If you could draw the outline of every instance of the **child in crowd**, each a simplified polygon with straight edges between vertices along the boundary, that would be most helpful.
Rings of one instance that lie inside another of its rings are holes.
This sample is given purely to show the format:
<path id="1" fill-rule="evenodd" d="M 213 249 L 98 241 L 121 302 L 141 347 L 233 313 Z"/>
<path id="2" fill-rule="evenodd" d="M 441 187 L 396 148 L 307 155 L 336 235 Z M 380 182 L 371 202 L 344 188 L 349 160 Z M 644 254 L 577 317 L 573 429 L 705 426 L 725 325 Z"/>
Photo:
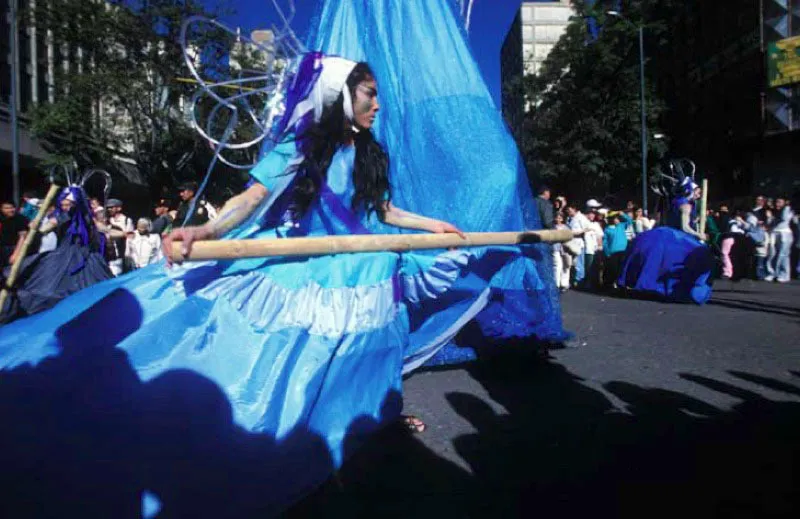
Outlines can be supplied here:
<path id="1" fill-rule="evenodd" d="M 624 261 L 628 243 L 628 230 L 632 225 L 632 219 L 625 212 L 608 212 L 607 218 L 608 224 L 604 231 L 603 244 L 603 250 L 605 257 L 605 268 L 603 278 L 604 289 L 611 290 L 616 288 L 617 279 L 621 271 L 622 262 Z"/>
<path id="2" fill-rule="evenodd" d="M 747 237 L 753 242 L 755 263 L 755 279 L 763 281 L 767 274 L 766 264 L 769 247 L 769 236 L 766 226 L 764 222 L 759 222 L 757 216 L 752 212 L 747 214 L 746 221 L 748 228 Z"/>
<path id="3" fill-rule="evenodd" d="M 552 250 L 554 270 L 554 278 L 557 286 L 561 292 L 568 291 L 570 284 L 570 276 L 573 260 L 573 255 L 569 252 L 567 244 L 555 243 Z M 557 211 L 554 216 L 554 229 L 559 230 L 568 230 L 563 213 Z"/>

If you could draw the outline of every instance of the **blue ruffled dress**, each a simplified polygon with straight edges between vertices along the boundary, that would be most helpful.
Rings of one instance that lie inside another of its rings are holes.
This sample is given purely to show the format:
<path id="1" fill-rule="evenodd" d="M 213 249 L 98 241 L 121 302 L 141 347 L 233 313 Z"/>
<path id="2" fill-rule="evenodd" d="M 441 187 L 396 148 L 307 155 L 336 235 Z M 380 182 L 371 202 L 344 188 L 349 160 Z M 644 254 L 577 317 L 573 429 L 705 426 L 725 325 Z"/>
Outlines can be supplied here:
<path id="1" fill-rule="evenodd" d="M 695 237 L 680 230 L 680 206 L 693 203 L 686 198 L 676 198 L 672 202 L 667 225 L 641 234 L 631 244 L 618 281 L 618 285 L 637 292 L 656 295 L 673 302 L 704 304 L 710 299 L 712 292 L 712 274 L 715 262 L 714 257 L 709 247 Z"/>
<path id="2" fill-rule="evenodd" d="M 499 247 L 446 252 L 433 256 L 385 252 L 302 258 L 249 259 L 191 264 L 167 270 L 162 263 L 93 286 L 66 299 L 52 309 L 0 328 L 0 365 L 4 371 L 61 355 L 61 328 L 82 329 L 93 335 L 113 337 L 119 322 L 94 318 L 93 305 L 110 304 L 104 298 L 118 299 L 120 289 L 135 299 L 137 308 L 119 316 L 122 320 L 142 316 L 134 331 L 116 342 L 144 384 L 175 370 L 189 370 L 215 383 L 231 404 L 234 422 L 247 430 L 268 435 L 279 443 L 302 432 L 324 439 L 334 468 L 341 465 L 348 442 L 400 417 L 402 374 L 420 366 L 447 345 L 462 326 L 483 311 L 498 323 L 514 320 L 514 326 L 503 331 L 513 338 L 515 328 L 550 326 L 545 310 L 535 308 L 537 291 L 547 291 L 546 281 L 530 287 L 531 277 L 525 267 L 528 248 Z M 283 173 L 295 153 L 291 141 L 274 149 L 252 172 L 253 178 L 269 187 L 272 194 L 257 216 L 230 235 L 279 240 L 286 236 L 323 236 L 383 229 L 375 216 L 349 210 L 354 190 L 352 179 L 354 147 L 341 147 L 334 156 L 321 194 L 300 222 L 288 224 L 283 218 L 293 177 Z M 273 488 L 274 495 L 292 496 L 325 478 L 331 467 L 310 462 L 301 476 L 286 479 L 286 488 Z M 518 291 L 500 299 L 491 283 L 501 271 L 504 284 L 509 276 L 520 276 Z"/>

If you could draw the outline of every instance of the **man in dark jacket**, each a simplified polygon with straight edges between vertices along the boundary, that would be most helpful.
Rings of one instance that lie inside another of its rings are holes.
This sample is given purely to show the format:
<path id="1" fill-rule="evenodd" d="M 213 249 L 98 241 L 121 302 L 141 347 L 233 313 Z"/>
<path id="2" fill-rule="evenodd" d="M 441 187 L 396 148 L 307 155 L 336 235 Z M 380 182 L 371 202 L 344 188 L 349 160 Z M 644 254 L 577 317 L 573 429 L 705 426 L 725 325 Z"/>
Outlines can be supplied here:
<path id="1" fill-rule="evenodd" d="M 197 183 L 191 182 L 187 182 L 178 186 L 179 195 L 181 199 L 173 224 L 174 227 L 183 227 L 185 219 L 190 207 L 194 200 L 198 187 Z M 189 219 L 185 223 L 186 226 L 199 226 L 204 224 L 209 221 L 209 215 L 202 201 L 198 200 Z"/>
<path id="2" fill-rule="evenodd" d="M 546 186 L 542 186 L 539 190 L 539 195 L 536 199 L 536 203 L 538 212 L 543 229 L 552 229 L 554 226 L 554 214 L 552 201 L 550 201 L 551 193 L 550 189 Z"/>
<path id="3" fill-rule="evenodd" d="M 172 224 L 172 219 L 169 213 L 170 211 L 170 202 L 166 199 L 162 198 L 157 200 L 154 211 L 156 217 L 153 221 L 151 227 L 151 233 L 159 235 L 159 236 L 165 233 Z"/>

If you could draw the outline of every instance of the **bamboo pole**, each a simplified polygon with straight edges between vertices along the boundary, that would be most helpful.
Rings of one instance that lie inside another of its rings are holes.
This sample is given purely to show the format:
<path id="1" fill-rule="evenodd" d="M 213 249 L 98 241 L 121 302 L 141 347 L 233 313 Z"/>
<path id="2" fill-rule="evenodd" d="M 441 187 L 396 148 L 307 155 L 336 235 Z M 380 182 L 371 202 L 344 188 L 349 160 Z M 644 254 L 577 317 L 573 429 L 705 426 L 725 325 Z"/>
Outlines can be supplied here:
<path id="1" fill-rule="evenodd" d="M 277 239 L 215 240 L 194 242 L 188 256 L 182 255 L 182 242 L 172 242 L 171 259 L 176 262 L 189 261 L 221 260 L 281 256 L 313 256 L 349 253 L 392 251 L 401 252 L 424 249 L 441 249 L 495 245 L 514 245 L 530 243 L 557 243 L 569 241 L 576 236 L 571 230 L 542 230 L 540 231 L 467 233 L 463 239 L 458 234 L 407 234 L 385 235 L 355 235 Z"/>
<path id="2" fill-rule="evenodd" d="M 708 189 L 708 180 L 703 178 L 702 185 L 702 196 L 700 204 L 700 211 L 699 232 L 704 235 L 706 231 L 707 217 L 707 211 Z"/>
<path id="3" fill-rule="evenodd" d="M 14 263 L 12 265 L 4 287 L 0 293 L 0 312 L 3 309 L 10 290 L 16 282 L 22 262 L 26 255 L 39 229 L 41 222 L 45 215 L 49 207 L 54 201 L 61 189 L 57 184 L 51 184 L 49 190 L 40 206 L 36 216 L 29 224 L 29 230 L 21 247 L 17 252 Z"/>

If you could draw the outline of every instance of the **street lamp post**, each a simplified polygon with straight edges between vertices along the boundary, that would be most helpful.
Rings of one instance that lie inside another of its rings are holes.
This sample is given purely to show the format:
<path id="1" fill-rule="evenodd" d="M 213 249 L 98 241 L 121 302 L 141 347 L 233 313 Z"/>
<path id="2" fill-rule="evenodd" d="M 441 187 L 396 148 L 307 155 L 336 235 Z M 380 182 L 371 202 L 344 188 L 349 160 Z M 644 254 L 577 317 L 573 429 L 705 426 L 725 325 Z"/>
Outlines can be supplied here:
<path id="1" fill-rule="evenodd" d="M 20 196 L 19 173 L 19 151 L 17 91 L 18 89 L 18 69 L 19 65 L 18 44 L 18 29 L 17 0 L 10 0 L 10 25 L 9 44 L 10 50 L 10 99 L 9 106 L 11 114 L 12 168 L 12 196 L 15 206 L 19 208 Z"/>
<path id="2" fill-rule="evenodd" d="M 640 70 L 640 100 L 641 122 L 641 171 L 642 193 L 642 208 L 645 215 L 648 215 L 648 194 L 647 161 L 648 157 L 647 140 L 645 82 L 644 69 L 645 71 L 644 34 L 644 26 L 638 25 L 639 50 Z M 617 11 L 607 11 L 608 15 L 616 17 L 632 25 L 635 25 Z"/>

